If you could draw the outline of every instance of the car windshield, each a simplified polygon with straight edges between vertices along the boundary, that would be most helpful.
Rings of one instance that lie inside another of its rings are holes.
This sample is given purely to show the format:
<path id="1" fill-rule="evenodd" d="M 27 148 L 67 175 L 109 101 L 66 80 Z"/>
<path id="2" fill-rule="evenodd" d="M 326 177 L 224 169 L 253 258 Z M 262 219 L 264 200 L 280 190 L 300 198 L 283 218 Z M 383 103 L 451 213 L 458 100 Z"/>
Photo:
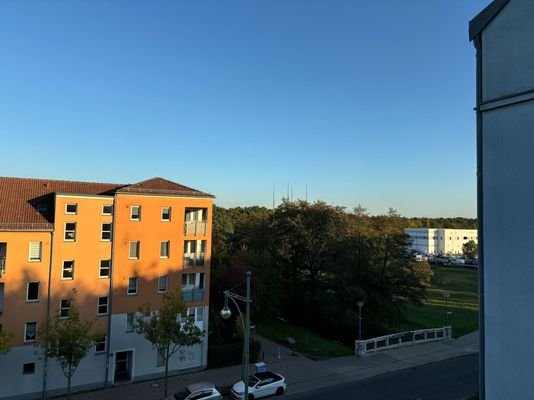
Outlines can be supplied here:
<path id="1" fill-rule="evenodd" d="M 249 378 L 249 387 L 252 387 L 256 385 L 259 381 L 259 379 L 254 375 L 250 375 Z"/>

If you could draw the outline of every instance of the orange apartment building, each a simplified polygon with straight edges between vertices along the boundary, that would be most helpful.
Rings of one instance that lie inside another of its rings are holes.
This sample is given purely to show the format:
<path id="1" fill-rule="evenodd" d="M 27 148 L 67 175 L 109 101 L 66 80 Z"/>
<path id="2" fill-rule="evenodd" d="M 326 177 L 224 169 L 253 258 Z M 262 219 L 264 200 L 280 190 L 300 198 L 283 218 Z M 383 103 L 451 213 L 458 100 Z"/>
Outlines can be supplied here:
<path id="1" fill-rule="evenodd" d="M 208 317 L 213 196 L 160 178 L 129 185 L 0 177 L 0 329 L 14 334 L 10 353 L 0 356 L 0 398 L 13 399 L 36 398 L 43 394 L 54 395 L 65 391 L 66 381 L 56 360 L 46 360 L 36 353 L 35 336 L 46 317 L 58 312 L 60 316 L 68 316 L 72 291 L 76 290 L 76 305 L 84 319 L 96 320 L 96 328 L 101 337 L 90 354 L 82 361 L 73 379 L 73 388 L 79 390 L 106 386 L 121 380 L 132 381 L 162 376 L 164 366 L 155 349 L 132 329 L 134 314 L 142 304 L 159 305 L 163 293 L 180 288 L 183 299 L 199 327 L 207 331 Z M 202 344 L 181 350 L 170 362 L 170 370 L 176 373 L 205 368 L 207 364 L 207 338 Z"/>

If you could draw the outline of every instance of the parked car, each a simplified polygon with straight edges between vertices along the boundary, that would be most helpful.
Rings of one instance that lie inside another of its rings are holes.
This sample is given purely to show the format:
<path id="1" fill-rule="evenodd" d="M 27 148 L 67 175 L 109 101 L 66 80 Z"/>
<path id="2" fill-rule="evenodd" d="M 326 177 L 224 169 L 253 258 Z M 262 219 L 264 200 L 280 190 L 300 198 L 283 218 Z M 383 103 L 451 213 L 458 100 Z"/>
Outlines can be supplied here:
<path id="1" fill-rule="evenodd" d="M 167 397 L 165 400 L 222 400 L 223 398 L 221 394 L 214 384 L 210 382 L 200 382 L 198 383 L 194 383 L 187 386 L 184 391 L 177 392 L 173 395 Z"/>
<path id="2" fill-rule="evenodd" d="M 285 391 L 287 386 L 285 378 L 282 375 L 267 371 L 265 372 L 259 372 L 249 376 L 248 390 L 249 396 L 248 400 L 252 400 L 271 395 L 282 395 Z M 244 400 L 244 390 L 245 388 L 244 383 L 242 380 L 233 385 L 231 392 L 232 398 L 238 400 Z"/>

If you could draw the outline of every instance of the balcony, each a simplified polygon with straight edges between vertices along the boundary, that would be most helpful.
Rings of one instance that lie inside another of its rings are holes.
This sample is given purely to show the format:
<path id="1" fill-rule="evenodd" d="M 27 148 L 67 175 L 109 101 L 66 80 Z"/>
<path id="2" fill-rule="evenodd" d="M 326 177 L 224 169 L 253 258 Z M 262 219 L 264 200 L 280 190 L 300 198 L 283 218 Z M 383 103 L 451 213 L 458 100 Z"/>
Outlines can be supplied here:
<path id="1" fill-rule="evenodd" d="M 184 254 L 183 261 L 183 269 L 189 269 L 197 267 L 204 267 L 205 265 L 205 253 L 190 253 L 188 254 Z"/>
<path id="2" fill-rule="evenodd" d="M 207 221 L 203 220 L 199 221 L 185 221 L 184 224 L 184 232 L 186 236 L 189 235 L 205 235 L 207 232 Z"/>
<path id="3" fill-rule="evenodd" d="M 6 270 L 6 258 L 0 258 L 0 277 L 5 274 Z"/>
<path id="4" fill-rule="evenodd" d="M 204 299 L 204 289 L 200 288 L 188 289 L 182 288 L 181 294 L 183 302 L 201 301 L 205 300 Z"/>

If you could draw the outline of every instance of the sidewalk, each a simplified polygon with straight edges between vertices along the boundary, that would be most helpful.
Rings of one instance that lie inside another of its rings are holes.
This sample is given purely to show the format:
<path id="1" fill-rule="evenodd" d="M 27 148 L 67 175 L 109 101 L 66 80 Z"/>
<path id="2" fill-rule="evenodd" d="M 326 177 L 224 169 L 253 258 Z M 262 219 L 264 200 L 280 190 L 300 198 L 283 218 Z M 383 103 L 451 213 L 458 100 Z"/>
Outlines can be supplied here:
<path id="1" fill-rule="evenodd" d="M 444 360 L 478 352 L 478 332 L 474 332 L 460 338 L 403 347 L 370 354 L 362 358 L 355 356 L 338 357 L 321 361 L 314 361 L 300 354 L 293 355 L 291 350 L 261 337 L 256 338 L 262 342 L 262 349 L 268 369 L 282 374 L 288 382 L 287 394 L 293 394 L 306 392 L 350 381 L 354 381 L 390 372 Z M 163 391 L 163 379 L 121 385 L 107 389 L 72 395 L 73 400 L 161 400 Z M 169 393 L 174 393 L 190 383 L 202 381 L 211 381 L 219 386 L 231 385 L 240 379 L 241 365 L 169 377 Z M 160 387 L 153 387 L 158 382 Z"/>

